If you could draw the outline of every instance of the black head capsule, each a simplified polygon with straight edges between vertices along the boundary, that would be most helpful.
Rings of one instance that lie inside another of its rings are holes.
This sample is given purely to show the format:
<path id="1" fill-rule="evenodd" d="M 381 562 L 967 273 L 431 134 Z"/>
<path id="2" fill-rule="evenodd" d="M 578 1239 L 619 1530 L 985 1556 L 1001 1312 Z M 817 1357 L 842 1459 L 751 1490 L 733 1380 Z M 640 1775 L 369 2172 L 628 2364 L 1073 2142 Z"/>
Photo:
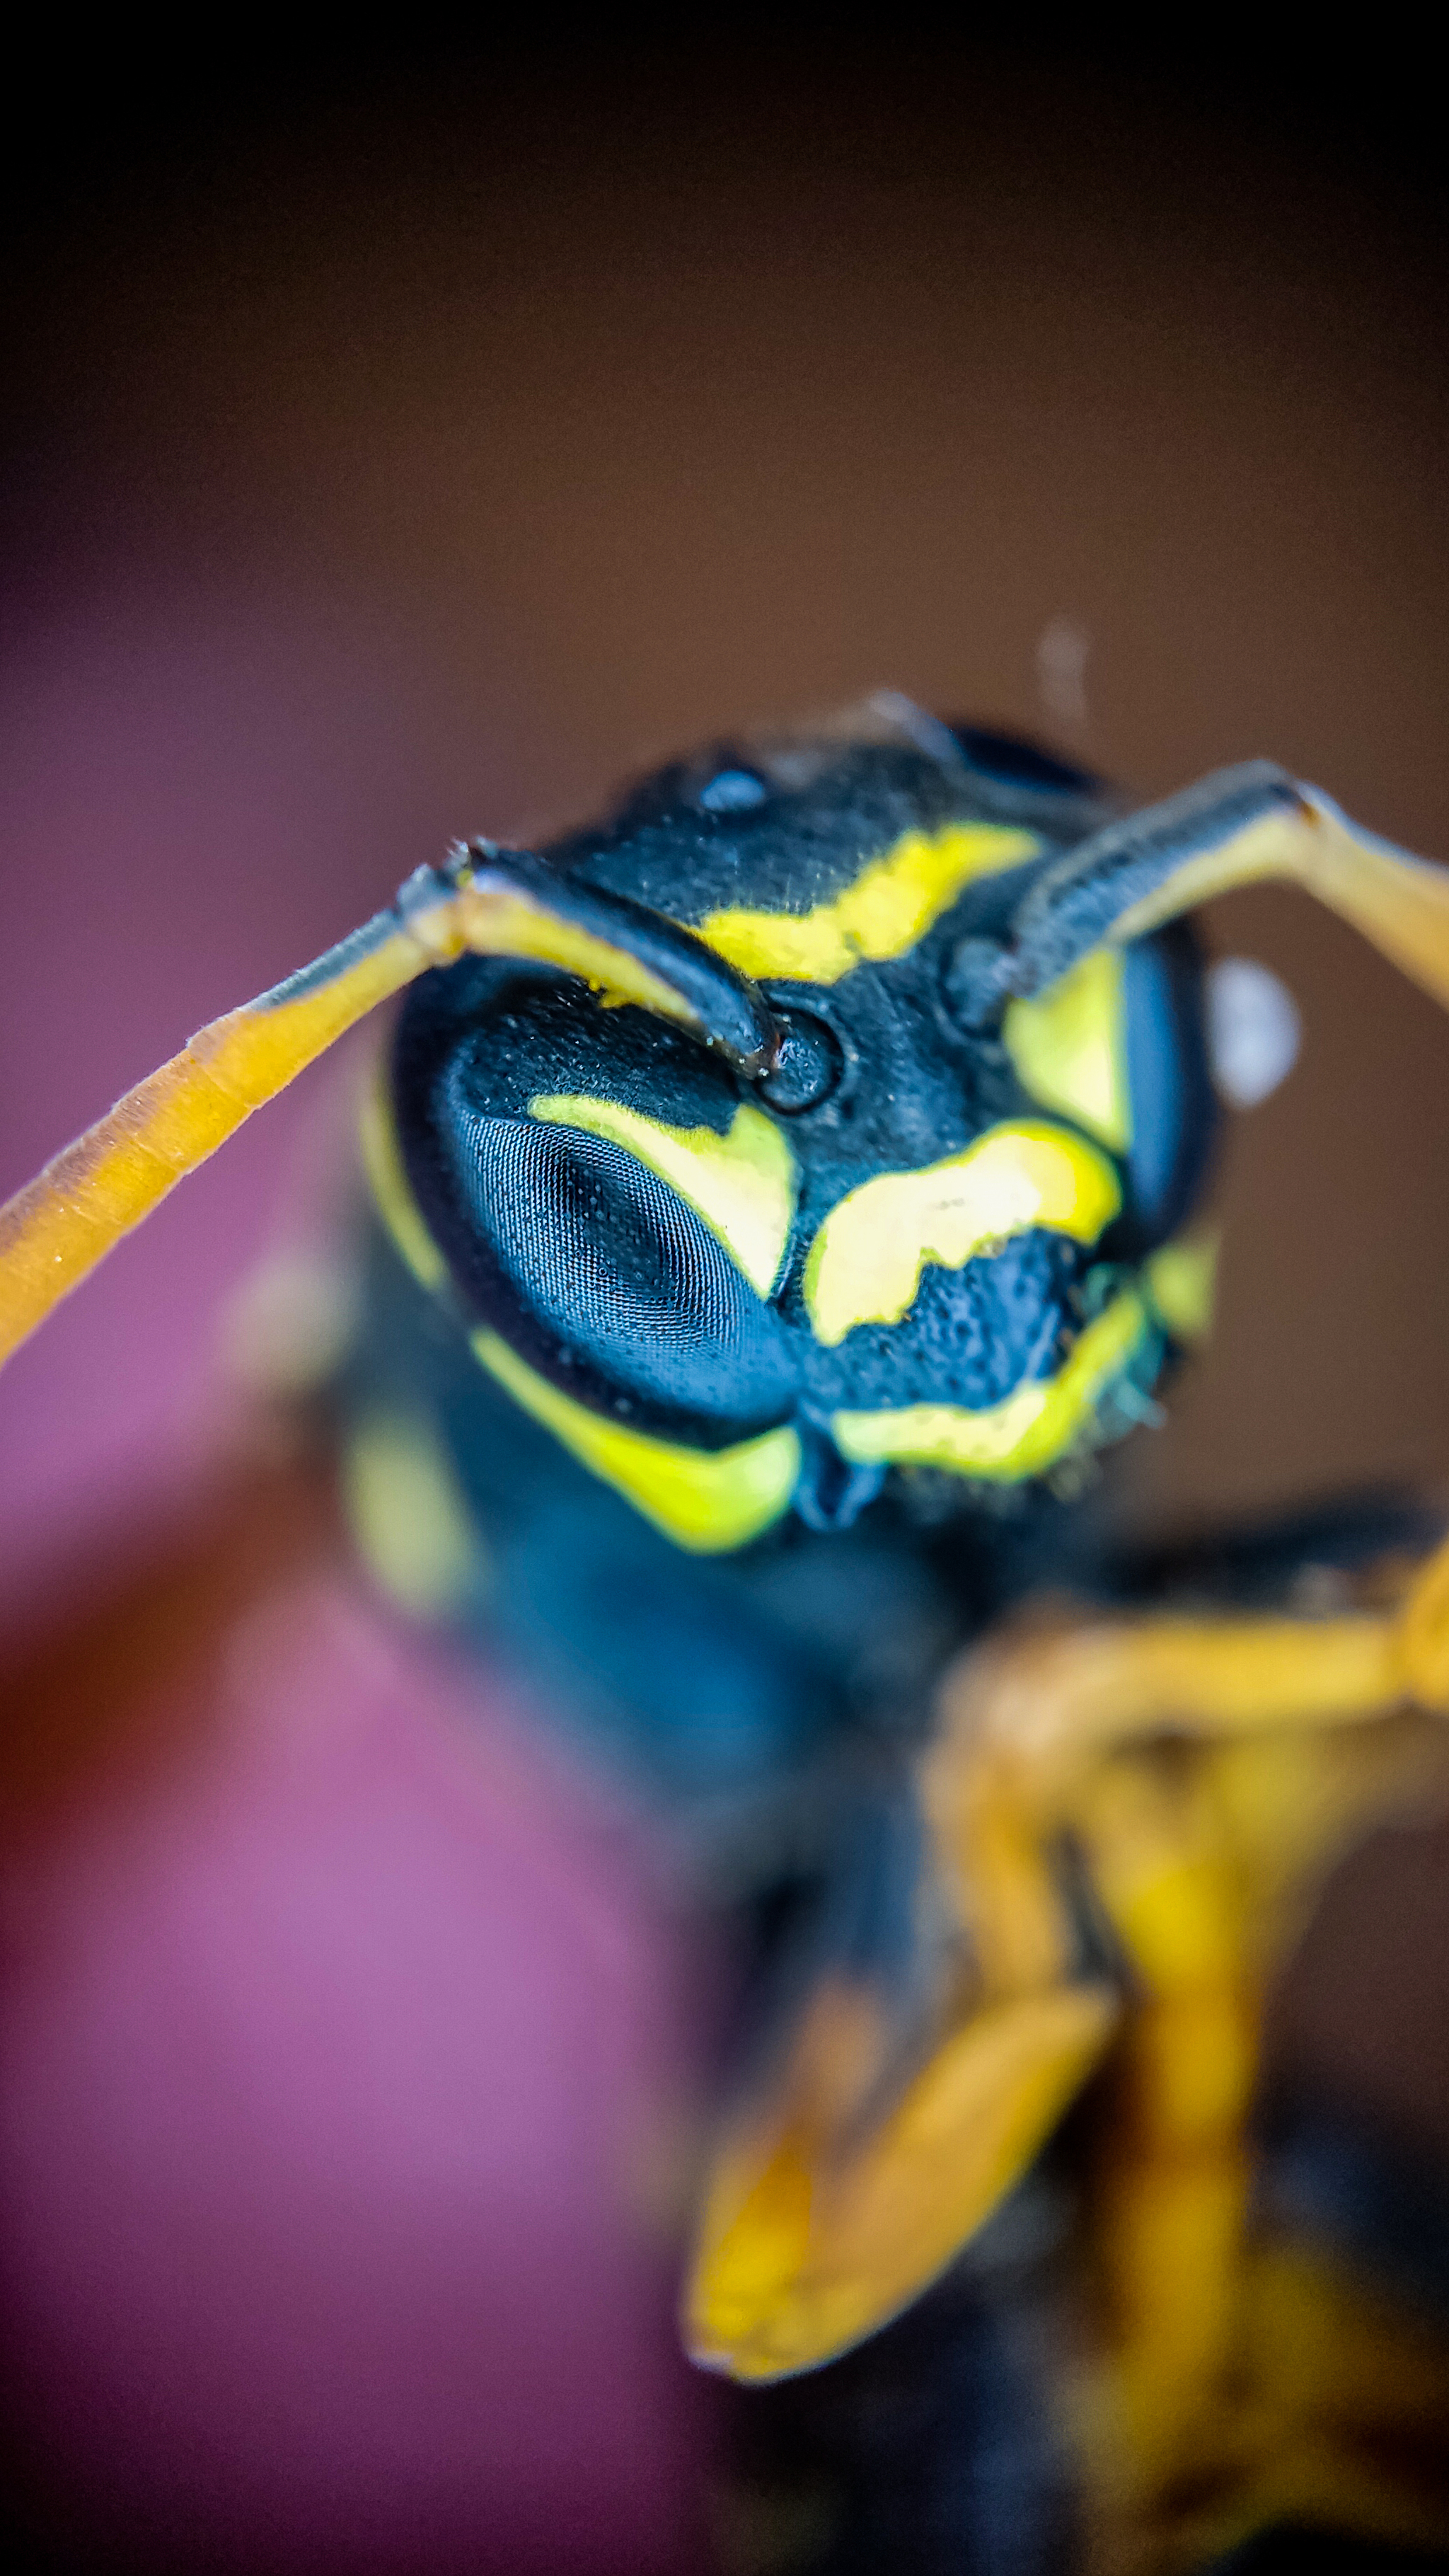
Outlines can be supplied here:
<path id="1" fill-rule="evenodd" d="M 687 1552 L 749 1551 L 791 1512 L 812 1531 L 845 1530 L 873 1495 L 910 1518 L 922 1474 L 952 1479 L 964 1513 L 1116 1436 L 1166 1357 L 1170 1273 L 1155 1258 L 1193 1200 L 1213 1133 L 1194 957 L 1184 933 L 1120 939 L 1111 900 L 1156 898 L 1159 836 L 1148 818 L 1125 841 L 1113 798 L 1038 753 L 879 709 L 784 744 L 717 744 L 632 789 L 615 812 L 533 854 L 472 843 L 444 885 L 456 970 L 419 984 L 401 1015 L 391 1066 L 395 1241 L 446 1284 L 467 1330 L 466 1354 L 579 1463 Z M 1194 803 L 1188 855 L 1204 846 Z"/>

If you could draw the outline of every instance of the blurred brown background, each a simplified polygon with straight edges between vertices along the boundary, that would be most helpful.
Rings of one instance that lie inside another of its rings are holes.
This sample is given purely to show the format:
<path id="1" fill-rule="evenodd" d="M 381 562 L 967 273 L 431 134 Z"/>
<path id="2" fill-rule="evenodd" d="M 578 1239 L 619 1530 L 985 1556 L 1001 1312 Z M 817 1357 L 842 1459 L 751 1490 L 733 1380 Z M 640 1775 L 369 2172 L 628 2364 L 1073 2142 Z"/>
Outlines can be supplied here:
<path id="1" fill-rule="evenodd" d="M 5 445 L 3 1185 L 9 1186 L 203 1018 L 295 966 L 461 829 L 511 833 L 587 806 L 633 765 L 715 729 L 844 700 L 876 684 L 1050 736 L 1148 795 L 1258 752 L 1282 759 L 1407 844 L 1449 857 L 1443 213 L 1413 65 L 1105 56 L 831 39 L 736 43 L 697 32 L 688 53 L 555 49 L 255 63 L 173 94 L 131 54 L 17 104 L 11 402 Z M 1444 1477 L 1449 1383 L 1439 1281 L 1449 1250 L 1449 1031 L 1430 1005 L 1307 905 L 1266 893 L 1220 906 L 1208 936 L 1275 964 L 1301 997 L 1307 1038 L 1297 1078 L 1232 1136 L 1221 1183 L 1228 1244 L 1218 1341 L 1134 1470 L 1152 1512 L 1232 1511 L 1354 1482 Z M 300 1110 L 284 1106 L 182 1195 L 0 1385 L 5 1461 L 0 1533 L 12 1571 L 36 1563 L 72 1513 L 134 1496 L 205 1381 L 212 1316 L 264 1221 Z"/>

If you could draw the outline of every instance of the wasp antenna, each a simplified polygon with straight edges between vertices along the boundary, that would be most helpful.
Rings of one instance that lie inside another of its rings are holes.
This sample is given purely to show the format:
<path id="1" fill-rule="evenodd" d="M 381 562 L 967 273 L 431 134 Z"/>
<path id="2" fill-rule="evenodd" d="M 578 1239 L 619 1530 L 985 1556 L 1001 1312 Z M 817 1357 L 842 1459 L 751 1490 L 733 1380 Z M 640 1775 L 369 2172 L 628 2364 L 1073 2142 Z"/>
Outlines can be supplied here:
<path id="1" fill-rule="evenodd" d="M 1107 826 L 1042 874 L 1028 892 L 1013 925 L 1010 989 L 1027 996 L 1054 982 L 1094 946 L 1127 944 L 1221 893 L 1258 881 L 1294 882 L 1347 921 L 1445 1007 L 1449 1007 L 1449 869 L 1418 859 L 1356 826 L 1327 796 L 1265 761 L 1215 774 L 1181 795 Z"/>
<path id="2" fill-rule="evenodd" d="M 0 1364 L 127 1233 L 246 1120 L 375 1007 L 429 969 L 471 953 L 532 957 L 578 974 L 609 995 L 674 1020 L 749 1076 L 770 1070 L 778 1050 L 778 1032 L 756 988 L 688 932 L 643 907 L 565 877 L 532 854 L 477 844 L 456 848 L 443 869 L 422 868 L 406 881 L 395 903 L 282 984 L 208 1024 L 0 1208 Z"/>
<path id="3" fill-rule="evenodd" d="M 450 862 L 446 875 L 461 943 L 477 953 L 531 956 L 578 973 L 614 1000 L 630 1002 L 682 1026 L 749 1079 L 770 1072 L 779 1052 L 780 1034 L 762 994 L 751 980 L 693 933 L 663 914 L 562 871 L 535 854 L 477 841 Z"/>
<path id="4" fill-rule="evenodd" d="M 377 917 L 278 988 L 208 1024 L 174 1057 L 140 1083 L 0 1209 L 0 1361 L 4 1360 L 181 1179 L 212 1154 L 251 1114 L 369 1011 L 435 961 L 393 911 Z"/>

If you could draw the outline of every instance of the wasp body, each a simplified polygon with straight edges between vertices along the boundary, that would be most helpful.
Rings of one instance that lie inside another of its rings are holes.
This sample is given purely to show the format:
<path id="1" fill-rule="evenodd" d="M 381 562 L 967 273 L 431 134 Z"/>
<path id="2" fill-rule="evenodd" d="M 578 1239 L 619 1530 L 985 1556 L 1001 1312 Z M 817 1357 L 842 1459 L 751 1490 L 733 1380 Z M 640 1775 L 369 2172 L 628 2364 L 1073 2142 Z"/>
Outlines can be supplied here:
<path id="1" fill-rule="evenodd" d="M 851 1740 L 898 1747 L 923 1730 L 943 1660 L 1019 1580 L 1040 1514 L 981 1512 L 982 1498 L 1018 1500 L 1137 1418 L 1170 1348 L 1173 1326 L 1154 1298 L 1152 1257 L 1187 1215 L 1213 1131 L 1196 953 L 1180 926 L 1147 941 L 1078 1006 L 1069 1044 L 1031 1004 L 982 1014 L 975 976 L 1041 870 L 1104 819 L 1100 790 L 1036 754 L 916 720 L 927 745 L 880 721 L 881 740 L 729 747 L 647 783 L 603 830 L 574 835 L 547 854 L 555 865 L 685 922 L 754 975 L 783 1033 L 779 1064 L 761 1083 L 638 1008 L 581 1007 L 577 984 L 514 960 L 466 960 L 413 989 L 368 1123 L 373 1183 L 395 1257 L 374 1260 L 375 1323 L 354 1373 L 354 1480 L 379 1497 L 368 1523 L 387 1556 L 386 1477 L 367 1462 L 435 1442 L 443 1479 L 461 1491 L 480 1544 L 452 1561 L 491 1625 L 547 1656 L 569 1699 L 678 1785 L 777 1802 L 782 1781 Z"/>
<path id="2" fill-rule="evenodd" d="M 1216 1130 L 1201 962 L 1186 913 L 1219 889 L 1275 874 L 1305 883 L 1449 1002 L 1449 878 L 1353 831 L 1328 803 L 1263 763 L 1135 816 L 1096 781 L 1026 746 L 880 698 L 834 728 L 716 747 L 645 782 L 612 816 L 533 855 L 470 844 L 312 970 L 202 1034 L 0 1219 L 11 1339 L 246 1111 L 387 992 L 410 986 L 363 1125 L 374 1212 L 364 1321 L 338 1390 L 353 1524 L 381 1580 L 406 1607 L 511 1654 L 653 1795 L 706 1891 L 770 1923 L 772 2005 L 714 2142 L 684 2306 L 695 2356 L 745 2383 L 819 2375 L 779 2405 L 834 2482 L 834 2519 L 795 2532 L 793 2565 L 1045 2565 L 1076 2539 L 1104 2567 L 1190 2566 L 1272 2523 L 1327 2522 L 1412 2542 L 1438 2529 L 1432 2481 L 1356 2453 L 1353 2403 L 1284 2378 L 1271 2337 L 1335 2337 L 1353 2378 L 1353 2302 L 1259 2253 L 1248 2135 L 1264 1989 L 1335 1850 L 1436 1776 L 1449 1679 L 1449 1573 L 1364 1540 L 1335 1616 L 1147 1600 L 1143 1579 L 1097 1556 L 1074 1504 L 1093 1456 L 1153 1410 L 1155 1386 L 1207 1319 L 1211 1247 L 1192 1230 Z M 1026 2355 L 1019 2324 L 1044 2294 L 1043 2246 L 1071 2282 L 1077 2324 Z M 1074 1582 L 1091 1607 L 1033 1624 L 1031 1596 Z M 869 2461 L 885 2408 L 912 2427 L 904 2460 Z M 1425 2358 L 1406 2409 L 1430 2423 L 1442 2384 Z"/>

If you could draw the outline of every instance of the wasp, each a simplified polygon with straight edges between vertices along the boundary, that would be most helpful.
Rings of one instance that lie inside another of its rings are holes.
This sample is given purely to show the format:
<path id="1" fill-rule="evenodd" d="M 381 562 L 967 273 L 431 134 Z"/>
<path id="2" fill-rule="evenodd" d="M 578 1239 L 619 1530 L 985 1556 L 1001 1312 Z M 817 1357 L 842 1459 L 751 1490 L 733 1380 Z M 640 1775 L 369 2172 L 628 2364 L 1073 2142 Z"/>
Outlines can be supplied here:
<path id="1" fill-rule="evenodd" d="M 758 2564 L 1199 2567 L 1271 2530 L 1342 2530 L 1376 2548 L 1442 2541 L 1449 2362 L 1426 2326 L 1372 2290 L 1374 2176 L 1361 2180 L 1359 2262 L 1272 2220 L 1271 2162 L 1251 2134 L 1265 1993 L 1335 1856 L 1393 1807 L 1438 1793 L 1449 1699 L 1449 1548 L 1369 1529 L 1348 1548 L 1331 1612 L 1294 1606 L 1291 1546 L 1251 1603 L 1093 1562 L 1078 1533 L 1094 1458 L 1141 1422 L 1210 1315 L 1212 1243 L 1200 1222 L 1217 1121 L 1195 909 L 1223 890 L 1270 878 L 1299 884 L 1449 1005 L 1449 872 L 1391 848 L 1266 761 L 1228 771 L 1145 811 L 1036 747 L 881 696 L 833 723 L 710 747 L 649 777 L 602 820 L 528 852 L 476 839 L 407 880 L 394 905 L 280 987 L 205 1029 L 0 1212 L 0 1350 L 9 1350 L 170 1187 L 363 1015 L 402 996 L 362 1121 L 371 1213 L 362 1319 L 333 1393 L 354 1527 L 384 1589 L 533 1673 L 655 1801 L 712 1898 L 752 1912 L 762 1964 L 750 2045 L 713 2130 L 682 2298 L 682 2334 L 699 2363 L 778 2403 L 834 2483 L 823 2522 L 778 2523 Z M 1022 2243 L 1052 2315 L 1040 2368 L 1028 2373 L 981 2284 L 1003 2265 L 1024 2314 Z M 1003 2421 L 1019 2447 L 1015 2487 L 983 2469 Z M 901 2456 L 861 2465 L 894 2423 Z"/>

